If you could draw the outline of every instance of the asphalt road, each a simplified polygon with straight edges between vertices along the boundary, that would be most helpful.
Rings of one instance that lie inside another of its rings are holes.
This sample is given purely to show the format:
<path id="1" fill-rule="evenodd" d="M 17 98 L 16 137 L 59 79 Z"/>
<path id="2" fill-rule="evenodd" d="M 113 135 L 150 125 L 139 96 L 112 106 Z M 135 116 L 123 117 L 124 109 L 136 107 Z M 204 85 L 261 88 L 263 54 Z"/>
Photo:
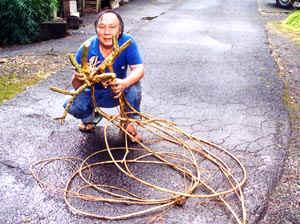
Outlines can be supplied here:
<path id="1" fill-rule="evenodd" d="M 181 1 L 161 0 L 153 1 L 137 0 L 119 9 L 125 20 L 126 30 L 135 36 L 139 43 L 144 58 L 146 73 L 143 83 L 143 111 L 176 122 L 181 128 L 194 135 L 222 145 L 235 154 L 247 168 L 249 177 L 244 189 L 248 213 L 249 223 L 257 223 L 263 215 L 267 206 L 268 196 L 275 184 L 282 169 L 289 131 L 287 114 L 282 103 L 282 85 L 276 77 L 276 69 L 269 52 L 262 20 L 257 10 L 257 2 L 252 0 L 236 1 L 212 0 L 208 1 L 192 0 Z M 29 171 L 29 164 L 53 156 L 87 156 L 94 148 L 103 146 L 103 141 L 97 134 L 87 135 L 80 133 L 77 129 L 77 121 L 70 116 L 64 126 L 60 126 L 52 118 L 61 114 L 64 97 L 48 91 L 48 87 L 54 85 L 69 89 L 71 66 L 20 94 L 16 98 L 5 103 L 0 108 L 0 120 L 1 124 L 0 147 L 0 223 L 99 223 L 99 221 L 74 215 L 68 210 L 61 196 L 42 190 L 33 179 Z M 234 223 L 224 208 L 217 203 L 213 203 L 203 206 L 192 199 L 182 207 L 175 207 L 164 215 L 164 223 Z M 40 52 L 52 46 L 58 51 L 74 51 L 80 41 L 93 32 L 92 26 L 86 26 L 84 35 L 71 37 L 45 43 L 33 45 L 1 53 L 14 54 L 28 51 Z M 102 175 L 106 180 L 113 179 L 115 183 L 122 185 L 127 181 L 112 168 Z M 123 221 L 119 223 L 149 223 L 149 216 L 136 219 Z M 49 173 L 48 178 L 59 181 L 66 173 Z M 153 171 L 145 168 L 140 171 L 144 177 L 153 177 Z M 166 171 L 156 172 L 156 181 L 165 180 Z M 64 170 L 68 165 L 57 163 L 58 170 Z M 111 209 L 112 214 L 125 208 L 116 208 Z M 141 187 L 138 193 L 144 193 Z"/>

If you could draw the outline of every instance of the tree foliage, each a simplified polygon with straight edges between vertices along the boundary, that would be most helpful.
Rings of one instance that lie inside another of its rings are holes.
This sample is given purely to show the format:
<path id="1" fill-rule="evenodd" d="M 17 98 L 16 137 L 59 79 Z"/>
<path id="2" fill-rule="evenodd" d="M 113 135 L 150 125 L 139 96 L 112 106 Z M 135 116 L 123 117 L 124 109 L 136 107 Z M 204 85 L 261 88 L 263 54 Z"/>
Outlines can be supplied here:
<path id="1" fill-rule="evenodd" d="M 8 44 L 19 43 L 23 44 L 32 42 L 38 39 L 39 33 L 40 27 L 39 29 L 40 23 L 51 19 L 53 15 L 53 12 L 57 5 L 57 0 L 0 0 L 0 44 Z"/>

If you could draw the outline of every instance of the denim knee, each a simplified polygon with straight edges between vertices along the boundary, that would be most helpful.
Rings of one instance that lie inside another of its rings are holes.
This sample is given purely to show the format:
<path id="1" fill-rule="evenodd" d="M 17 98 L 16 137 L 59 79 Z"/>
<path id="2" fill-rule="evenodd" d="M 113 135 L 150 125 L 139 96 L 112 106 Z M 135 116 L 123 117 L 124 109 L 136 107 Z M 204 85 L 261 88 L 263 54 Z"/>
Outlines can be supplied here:
<path id="1" fill-rule="evenodd" d="M 86 90 L 84 91 L 76 97 L 68 112 L 69 113 L 75 117 L 81 119 L 85 118 L 91 115 L 93 111 L 92 103 L 91 101 L 90 90 Z M 69 103 L 70 99 L 67 99 L 63 106 L 65 109 L 68 103 Z"/>
<path id="2" fill-rule="evenodd" d="M 124 94 L 126 99 L 132 107 L 133 107 L 138 111 L 140 111 L 140 107 L 142 95 L 141 83 L 139 82 L 137 82 L 137 83 L 131 86 L 124 91 Z"/>

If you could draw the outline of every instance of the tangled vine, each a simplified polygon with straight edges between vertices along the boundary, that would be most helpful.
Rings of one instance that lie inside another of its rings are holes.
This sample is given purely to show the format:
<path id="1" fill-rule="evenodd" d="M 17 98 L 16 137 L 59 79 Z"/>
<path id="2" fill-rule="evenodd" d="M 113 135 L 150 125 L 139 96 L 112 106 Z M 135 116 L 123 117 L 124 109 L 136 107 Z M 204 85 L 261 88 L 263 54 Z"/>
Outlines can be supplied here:
<path id="1" fill-rule="evenodd" d="M 97 106 L 94 110 L 110 122 L 104 126 L 104 139 L 106 148 L 96 151 L 84 159 L 73 157 L 59 157 L 42 160 L 32 164 L 31 168 L 33 176 L 41 186 L 63 192 L 65 202 L 73 213 L 95 218 L 109 220 L 119 220 L 132 218 L 164 211 L 174 205 L 184 205 L 188 198 L 193 198 L 201 201 L 212 200 L 219 202 L 225 206 L 237 224 L 247 224 L 245 200 L 242 188 L 247 178 L 246 170 L 237 157 L 225 149 L 215 144 L 191 135 L 180 129 L 172 122 L 164 119 L 156 118 L 148 114 L 136 111 L 122 96 L 120 100 L 120 111 L 116 115 L 111 115 L 103 111 Z M 52 87 L 53 91 L 73 96 L 65 110 L 63 116 L 58 118 L 63 123 L 74 100 L 85 88 L 92 88 L 98 82 L 106 87 L 108 81 L 114 80 L 115 76 L 113 72 L 112 65 L 117 56 L 129 45 L 130 41 L 119 47 L 114 37 L 114 51 L 97 67 L 89 65 L 87 61 L 88 47 L 83 48 L 82 65 L 77 64 L 74 57 L 70 55 L 71 62 L 77 71 L 85 74 L 85 82 L 78 90 L 71 92 Z M 66 161 L 76 165 L 75 171 L 72 171 L 63 188 L 51 184 L 42 174 L 53 163 L 59 161 Z M 146 188 L 145 192 L 150 192 L 147 197 L 126 186 L 116 186 L 112 184 L 108 184 L 96 175 L 97 169 L 102 169 L 107 166 L 113 166 L 133 184 Z M 167 181 L 151 177 L 150 180 L 138 174 L 141 170 L 152 166 L 166 167 L 168 171 L 175 172 L 181 182 L 178 187 L 172 186 L 166 187 L 161 182 Z M 116 206 L 131 205 L 126 208 L 133 211 L 110 215 L 89 210 L 88 207 L 82 206 L 83 202 L 105 207 L 108 203 Z M 108 136 L 108 129 L 111 125 L 120 129 L 124 135 L 124 147 L 111 147 Z M 124 124 L 129 122 L 135 124 L 146 137 L 143 141 L 137 140 L 133 147 L 130 143 L 130 139 L 134 138 L 131 133 L 127 131 Z M 123 158 L 116 158 L 115 152 L 125 151 Z M 128 113 L 134 113 L 139 115 L 140 119 L 129 118 Z M 110 159 L 102 160 L 98 158 L 108 153 Z M 125 112 L 124 106 L 131 108 L 131 112 Z M 108 67 L 111 73 L 103 73 Z"/>

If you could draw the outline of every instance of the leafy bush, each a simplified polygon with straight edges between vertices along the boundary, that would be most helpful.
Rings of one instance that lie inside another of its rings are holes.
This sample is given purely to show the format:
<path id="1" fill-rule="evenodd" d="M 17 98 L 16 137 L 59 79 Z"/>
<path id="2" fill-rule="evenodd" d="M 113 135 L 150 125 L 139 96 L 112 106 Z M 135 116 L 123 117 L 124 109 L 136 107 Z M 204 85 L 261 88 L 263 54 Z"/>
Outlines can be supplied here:
<path id="1" fill-rule="evenodd" d="M 57 0 L 0 0 L 0 44 L 8 44 L 19 43 L 23 44 L 32 42 L 37 40 L 39 35 L 39 27 L 40 23 L 51 19 L 53 15 L 53 12 L 57 5 Z"/>
<path id="2" fill-rule="evenodd" d="M 295 11 L 286 18 L 283 22 L 283 24 L 289 27 L 290 28 L 297 30 L 298 29 L 299 31 L 300 27 L 300 10 L 297 10 Z"/>

